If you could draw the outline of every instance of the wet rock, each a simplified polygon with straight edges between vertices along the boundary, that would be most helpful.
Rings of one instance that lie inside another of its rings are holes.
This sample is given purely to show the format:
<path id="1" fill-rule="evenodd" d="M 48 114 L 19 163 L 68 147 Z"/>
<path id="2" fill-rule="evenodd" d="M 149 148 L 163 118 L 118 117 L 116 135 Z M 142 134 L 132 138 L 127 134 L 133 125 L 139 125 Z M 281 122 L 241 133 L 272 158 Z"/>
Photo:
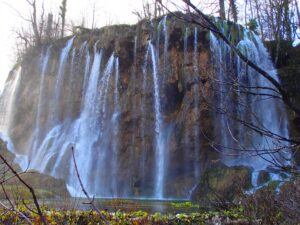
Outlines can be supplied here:
<path id="1" fill-rule="evenodd" d="M 259 185 L 261 185 L 269 181 L 270 179 L 270 175 L 267 171 L 263 170 L 259 172 L 257 183 Z"/>
<path id="2" fill-rule="evenodd" d="M 204 206 L 213 206 L 214 204 L 230 202 L 233 201 L 237 194 L 242 192 L 242 191 L 251 187 L 251 169 L 246 167 L 237 166 L 233 167 L 228 167 L 219 162 L 212 162 L 211 167 L 205 171 L 201 178 L 198 185 L 192 194 L 192 199 L 197 202 Z"/>

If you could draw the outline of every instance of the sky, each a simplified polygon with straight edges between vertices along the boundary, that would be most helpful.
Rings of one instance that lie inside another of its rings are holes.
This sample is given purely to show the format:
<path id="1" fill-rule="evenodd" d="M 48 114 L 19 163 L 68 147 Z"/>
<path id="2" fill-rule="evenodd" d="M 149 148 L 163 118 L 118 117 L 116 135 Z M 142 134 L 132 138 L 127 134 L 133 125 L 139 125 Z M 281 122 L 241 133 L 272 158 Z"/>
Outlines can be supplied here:
<path id="1" fill-rule="evenodd" d="M 124 23 L 129 24 L 135 23 L 137 21 L 137 17 L 131 11 L 142 9 L 143 0 L 67 0 L 67 10 L 66 19 L 69 24 L 72 20 L 76 24 L 80 24 L 84 16 L 87 25 L 91 27 L 93 7 L 95 3 L 95 19 L 96 27 L 101 27 L 107 25 Z M 10 70 L 13 66 L 16 60 L 15 56 L 16 46 L 16 35 L 15 31 L 22 26 L 25 27 L 29 24 L 21 18 L 19 14 L 28 19 L 30 8 L 26 2 L 26 0 L 0 0 L 0 76 L 0 90 L 1 90 L 8 74 Z M 61 0 L 35 0 L 39 3 L 44 2 L 45 6 L 45 10 L 53 12 L 55 15 L 59 10 L 59 5 L 61 4 Z M 38 10 L 42 8 L 38 5 Z"/>
<path id="2" fill-rule="evenodd" d="M 81 24 L 82 18 L 85 18 L 86 27 L 92 27 L 92 17 L 94 5 L 95 5 L 95 27 L 101 27 L 106 25 L 119 24 L 132 24 L 137 22 L 137 17 L 131 12 L 136 11 L 141 11 L 143 3 L 148 0 L 67 0 L 67 10 L 66 19 L 68 24 L 72 23 L 76 25 Z M 30 8 L 26 0 L 0 0 L 0 93 L 9 72 L 16 61 L 16 30 L 21 27 L 28 27 L 30 24 L 20 17 L 21 14 L 24 18 L 28 18 L 30 14 Z M 38 4 L 38 11 L 41 11 L 41 4 L 43 1 L 46 12 L 51 12 L 57 16 L 59 11 L 59 7 L 62 1 L 63 0 L 36 0 Z M 201 1 L 197 0 L 193 0 L 194 4 L 199 5 L 195 2 L 209 2 L 210 0 Z M 179 0 L 174 0 L 173 2 L 179 3 Z M 300 39 L 296 42 L 300 44 Z"/>

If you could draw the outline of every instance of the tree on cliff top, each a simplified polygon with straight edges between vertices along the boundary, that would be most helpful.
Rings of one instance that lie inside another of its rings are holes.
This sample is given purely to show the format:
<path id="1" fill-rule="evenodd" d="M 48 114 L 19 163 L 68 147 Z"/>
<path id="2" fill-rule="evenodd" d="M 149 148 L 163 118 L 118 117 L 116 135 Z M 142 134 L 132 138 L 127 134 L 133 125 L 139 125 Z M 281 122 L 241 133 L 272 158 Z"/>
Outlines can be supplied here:
<path id="1" fill-rule="evenodd" d="M 65 24 L 66 13 L 67 9 L 67 0 L 62 0 L 62 2 L 60 8 L 61 25 L 61 38 L 65 37 L 64 36 Z"/>
<path id="2" fill-rule="evenodd" d="M 132 11 L 133 14 L 137 16 L 138 20 L 147 19 L 149 20 L 155 18 L 159 17 L 164 14 L 164 10 L 159 3 L 161 1 L 159 0 L 154 0 L 150 1 L 143 1 L 142 8 L 142 10 L 136 10 Z"/>
<path id="3" fill-rule="evenodd" d="M 220 9 L 219 10 L 220 18 L 224 20 L 226 19 L 225 12 L 225 4 L 224 0 L 219 0 L 219 7 Z"/>
<path id="4" fill-rule="evenodd" d="M 17 38 L 20 42 L 17 42 L 18 56 L 22 56 L 25 50 L 31 47 L 35 46 L 39 46 L 45 42 L 57 39 L 64 36 L 65 30 L 66 18 L 67 4 L 67 0 L 63 0 L 59 8 L 60 12 L 58 13 L 62 23 L 56 14 L 50 11 L 45 10 L 44 1 L 32 0 L 24 0 L 30 10 L 28 15 L 22 13 L 14 6 L 8 3 L 4 2 L 7 6 L 11 8 L 22 20 L 26 22 L 25 25 L 23 23 L 18 29 L 17 27 L 15 31 Z M 26 25 L 27 23 L 29 26 L 28 28 Z"/>
<path id="5" fill-rule="evenodd" d="M 22 26 L 16 31 L 17 37 L 17 38 L 21 39 L 25 48 L 36 45 L 40 45 L 41 43 L 43 32 L 45 17 L 44 19 L 44 14 L 45 10 L 43 4 L 42 7 L 41 12 L 38 11 L 37 6 L 37 1 L 35 0 L 25 0 L 29 7 L 29 10 L 30 14 L 28 15 L 24 15 L 13 6 L 7 3 L 4 3 L 8 6 L 18 14 L 18 16 L 26 22 L 30 24 L 30 28 L 29 30 Z"/>

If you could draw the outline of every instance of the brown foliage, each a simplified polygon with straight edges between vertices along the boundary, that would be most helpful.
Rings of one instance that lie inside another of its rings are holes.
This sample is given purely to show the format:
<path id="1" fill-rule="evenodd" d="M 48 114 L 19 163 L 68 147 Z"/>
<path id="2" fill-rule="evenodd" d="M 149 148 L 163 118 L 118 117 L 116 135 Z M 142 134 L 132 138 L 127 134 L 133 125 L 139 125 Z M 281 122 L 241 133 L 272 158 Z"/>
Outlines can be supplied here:
<path id="1" fill-rule="evenodd" d="M 276 188 L 276 184 L 275 186 L 270 185 L 259 190 L 255 193 L 253 195 L 247 196 L 243 199 L 242 204 L 245 210 L 244 211 L 245 217 L 250 221 L 257 221 L 257 218 L 261 220 L 262 224 L 298 224 L 300 220 L 300 214 L 299 216 L 300 208 L 300 179 L 298 177 L 293 181 L 287 182 L 280 187 L 281 188 Z"/>

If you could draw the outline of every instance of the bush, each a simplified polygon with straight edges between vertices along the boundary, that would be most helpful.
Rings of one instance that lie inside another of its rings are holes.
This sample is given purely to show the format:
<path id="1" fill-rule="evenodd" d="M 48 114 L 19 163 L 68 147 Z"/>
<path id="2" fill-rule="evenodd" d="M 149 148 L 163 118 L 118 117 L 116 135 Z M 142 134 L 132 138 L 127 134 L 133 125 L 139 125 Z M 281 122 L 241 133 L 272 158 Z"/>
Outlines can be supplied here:
<path id="1" fill-rule="evenodd" d="M 285 182 L 283 185 L 279 187 L 279 191 L 277 191 L 279 183 L 277 182 L 272 182 L 267 186 L 260 189 L 253 194 L 249 196 L 245 196 L 241 204 L 244 208 L 244 216 L 251 222 L 259 220 L 261 221 L 261 224 L 299 224 L 300 218 L 299 211 L 300 213 L 300 179 L 296 177 L 294 181 Z"/>

